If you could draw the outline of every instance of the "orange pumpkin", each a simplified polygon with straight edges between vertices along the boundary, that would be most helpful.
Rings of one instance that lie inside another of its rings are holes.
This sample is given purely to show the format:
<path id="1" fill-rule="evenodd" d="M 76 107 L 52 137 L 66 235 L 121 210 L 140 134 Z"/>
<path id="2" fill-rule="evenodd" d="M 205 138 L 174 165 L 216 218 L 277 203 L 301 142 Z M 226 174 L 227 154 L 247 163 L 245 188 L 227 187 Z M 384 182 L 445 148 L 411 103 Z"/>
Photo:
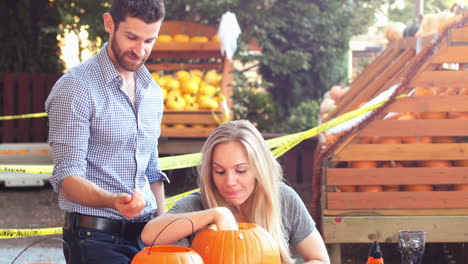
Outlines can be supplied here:
<path id="1" fill-rule="evenodd" d="M 437 137 L 432 137 L 432 143 L 456 143 L 457 141 L 455 137 L 443 136 L 435 136 Z"/>
<path id="2" fill-rule="evenodd" d="M 382 186 L 378 185 L 361 185 L 357 187 L 357 190 L 360 192 L 382 192 L 383 190 Z"/>
<path id="3" fill-rule="evenodd" d="M 425 113 L 420 113 L 419 118 L 424 119 L 446 119 L 447 117 L 447 113 L 445 112 L 423 112 Z"/>
<path id="4" fill-rule="evenodd" d="M 418 166 L 423 167 L 451 167 L 452 165 L 453 164 L 449 161 L 445 160 L 426 160 L 424 161 L 418 161 Z"/>
<path id="5" fill-rule="evenodd" d="M 401 144 L 402 142 L 402 138 L 400 137 L 378 137 L 374 139 L 373 143 L 376 144 Z"/>
<path id="6" fill-rule="evenodd" d="M 356 192 L 357 189 L 355 185 L 341 185 L 339 186 L 335 186 L 342 192 Z"/>
<path id="7" fill-rule="evenodd" d="M 142 250 L 135 255 L 131 263 L 132 264 L 151 264 L 155 263 L 162 264 L 170 264 L 172 263 L 177 264 L 181 263 L 188 264 L 202 264 L 204 263 L 200 255 L 193 250 L 194 249 L 179 246 L 169 245 L 162 245 L 156 246 L 147 247 Z"/>
<path id="8" fill-rule="evenodd" d="M 425 87 L 417 87 L 419 88 L 415 88 L 415 93 L 414 91 L 413 96 L 434 96 L 438 94 L 438 90 L 437 87 L 423 88 Z"/>
<path id="9" fill-rule="evenodd" d="M 239 230 L 226 230 L 220 231 L 209 228 L 205 228 L 196 234 L 191 246 L 202 258 L 205 264 L 216 264 L 220 263 L 233 264 L 249 263 L 268 264 L 272 264 L 281 263 L 280 251 L 277 243 L 265 229 L 253 223 L 238 223 Z"/>
<path id="10" fill-rule="evenodd" d="M 432 137 L 425 136 L 421 136 L 409 137 L 406 136 L 402 138 L 404 143 L 407 144 L 428 144 L 432 143 Z"/>
<path id="11" fill-rule="evenodd" d="M 452 112 L 448 113 L 448 118 L 451 119 L 468 119 L 468 112 Z"/>
<path id="12" fill-rule="evenodd" d="M 422 191 L 433 191 L 433 186 L 431 185 L 403 185 L 402 188 L 403 191 L 419 192 Z"/>

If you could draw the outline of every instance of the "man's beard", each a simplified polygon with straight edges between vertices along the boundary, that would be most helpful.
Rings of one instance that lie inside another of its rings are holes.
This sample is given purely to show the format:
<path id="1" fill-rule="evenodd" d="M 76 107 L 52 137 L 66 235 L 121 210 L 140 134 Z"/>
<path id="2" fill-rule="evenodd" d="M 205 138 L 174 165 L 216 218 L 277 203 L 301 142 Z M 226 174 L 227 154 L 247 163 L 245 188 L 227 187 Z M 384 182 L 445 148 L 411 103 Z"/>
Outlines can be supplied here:
<path id="1" fill-rule="evenodd" d="M 124 52 L 121 50 L 115 37 L 111 39 L 111 48 L 114 54 L 116 60 L 120 67 L 127 71 L 134 72 L 138 70 L 146 61 L 148 57 L 149 56 L 145 56 L 141 59 L 139 63 L 134 64 L 129 62 L 125 60 L 125 56 L 128 56 L 136 58 L 140 57 L 138 56 L 134 53 L 130 51 Z"/>

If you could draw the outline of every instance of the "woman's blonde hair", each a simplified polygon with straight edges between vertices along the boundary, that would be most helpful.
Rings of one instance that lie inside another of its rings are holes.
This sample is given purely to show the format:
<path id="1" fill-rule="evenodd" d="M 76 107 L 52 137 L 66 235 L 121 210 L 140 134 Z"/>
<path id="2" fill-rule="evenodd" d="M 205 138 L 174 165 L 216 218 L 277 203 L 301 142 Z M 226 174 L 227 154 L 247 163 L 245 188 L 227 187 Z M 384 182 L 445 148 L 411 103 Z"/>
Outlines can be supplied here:
<path id="1" fill-rule="evenodd" d="M 245 147 L 250 165 L 253 169 L 257 184 L 251 195 L 241 207 L 242 212 L 247 218 L 249 222 L 255 223 L 263 227 L 273 236 L 274 240 L 278 242 L 282 259 L 282 263 L 294 263 L 290 255 L 289 246 L 284 237 L 282 225 L 279 184 L 283 179 L 282 168 L 272 154 L 263 137 L 253 124 L 246 120 L 235 120 L 223 124 L 214 130 L 214 132 L 208 137 L 201 150 L 202 154 L 202 158 L 201 163 L 198 167 L 199 176 L 198 181 L 202 198 L 206 208 L 210 208 L 222 206 L 233 209 L 224 199 L 216 187 L 212 176 L 213 169 L 212 165 L 213 151 L 218 144 L 234 141 L 240 142 Z"/>

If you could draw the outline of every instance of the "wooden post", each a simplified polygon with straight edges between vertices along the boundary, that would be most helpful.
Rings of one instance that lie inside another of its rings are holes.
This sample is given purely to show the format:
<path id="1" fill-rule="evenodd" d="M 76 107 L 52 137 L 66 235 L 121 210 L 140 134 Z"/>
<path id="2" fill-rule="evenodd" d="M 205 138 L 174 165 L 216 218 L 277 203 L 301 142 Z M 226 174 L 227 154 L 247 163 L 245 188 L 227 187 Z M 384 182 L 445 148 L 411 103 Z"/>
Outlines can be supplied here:
<path id="1" fill-rule="evenodd" d="M 415 11 L 414 16 L 415 20 L 421 22 L 420 19 L 424 14 L 424 0 L 414 0 Z"/>

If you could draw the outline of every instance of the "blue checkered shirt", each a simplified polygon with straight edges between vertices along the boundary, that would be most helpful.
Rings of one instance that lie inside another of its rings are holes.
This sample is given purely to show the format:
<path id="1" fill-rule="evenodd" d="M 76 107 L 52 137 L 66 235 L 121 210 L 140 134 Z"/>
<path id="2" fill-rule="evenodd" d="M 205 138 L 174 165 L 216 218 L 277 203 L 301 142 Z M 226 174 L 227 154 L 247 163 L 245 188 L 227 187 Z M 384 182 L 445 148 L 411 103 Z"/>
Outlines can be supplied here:
<path id="1" fill-rule="evenodd" d="M 161 89 L 152 78 L 146 67 L 142 66 L 135 74 L 136 89 L 135 94 L 136 101 L 135 108 L 123 89 L 123 80 L 107 54 L 107 44 L 105 44 L 99 53 L 92 58 L 71 69 L 59 79 L 53 88 L 45 104 L 49 120 L 49 143 L 53 151 L 54 169 L 50 181 L 55 191 L 59 193 L 59 207 L 66 211 L 117 219 L 126 219 L 115 210 L 110 208 L 90 208 L 64 199 L 59 190 L 61 182 L 68 176 L 76 175 L 87 179 L 103 189 L 113 193 L 132 193 L 134 188 L 140 189 L 144 194 L 147 204 L 140 216 L 132 220 L 143 219 L 155 212 L 157 205 L 149 183 L 168 179 L 160 169 L 157 148 L 163 109 L 163 99 Z"/>

